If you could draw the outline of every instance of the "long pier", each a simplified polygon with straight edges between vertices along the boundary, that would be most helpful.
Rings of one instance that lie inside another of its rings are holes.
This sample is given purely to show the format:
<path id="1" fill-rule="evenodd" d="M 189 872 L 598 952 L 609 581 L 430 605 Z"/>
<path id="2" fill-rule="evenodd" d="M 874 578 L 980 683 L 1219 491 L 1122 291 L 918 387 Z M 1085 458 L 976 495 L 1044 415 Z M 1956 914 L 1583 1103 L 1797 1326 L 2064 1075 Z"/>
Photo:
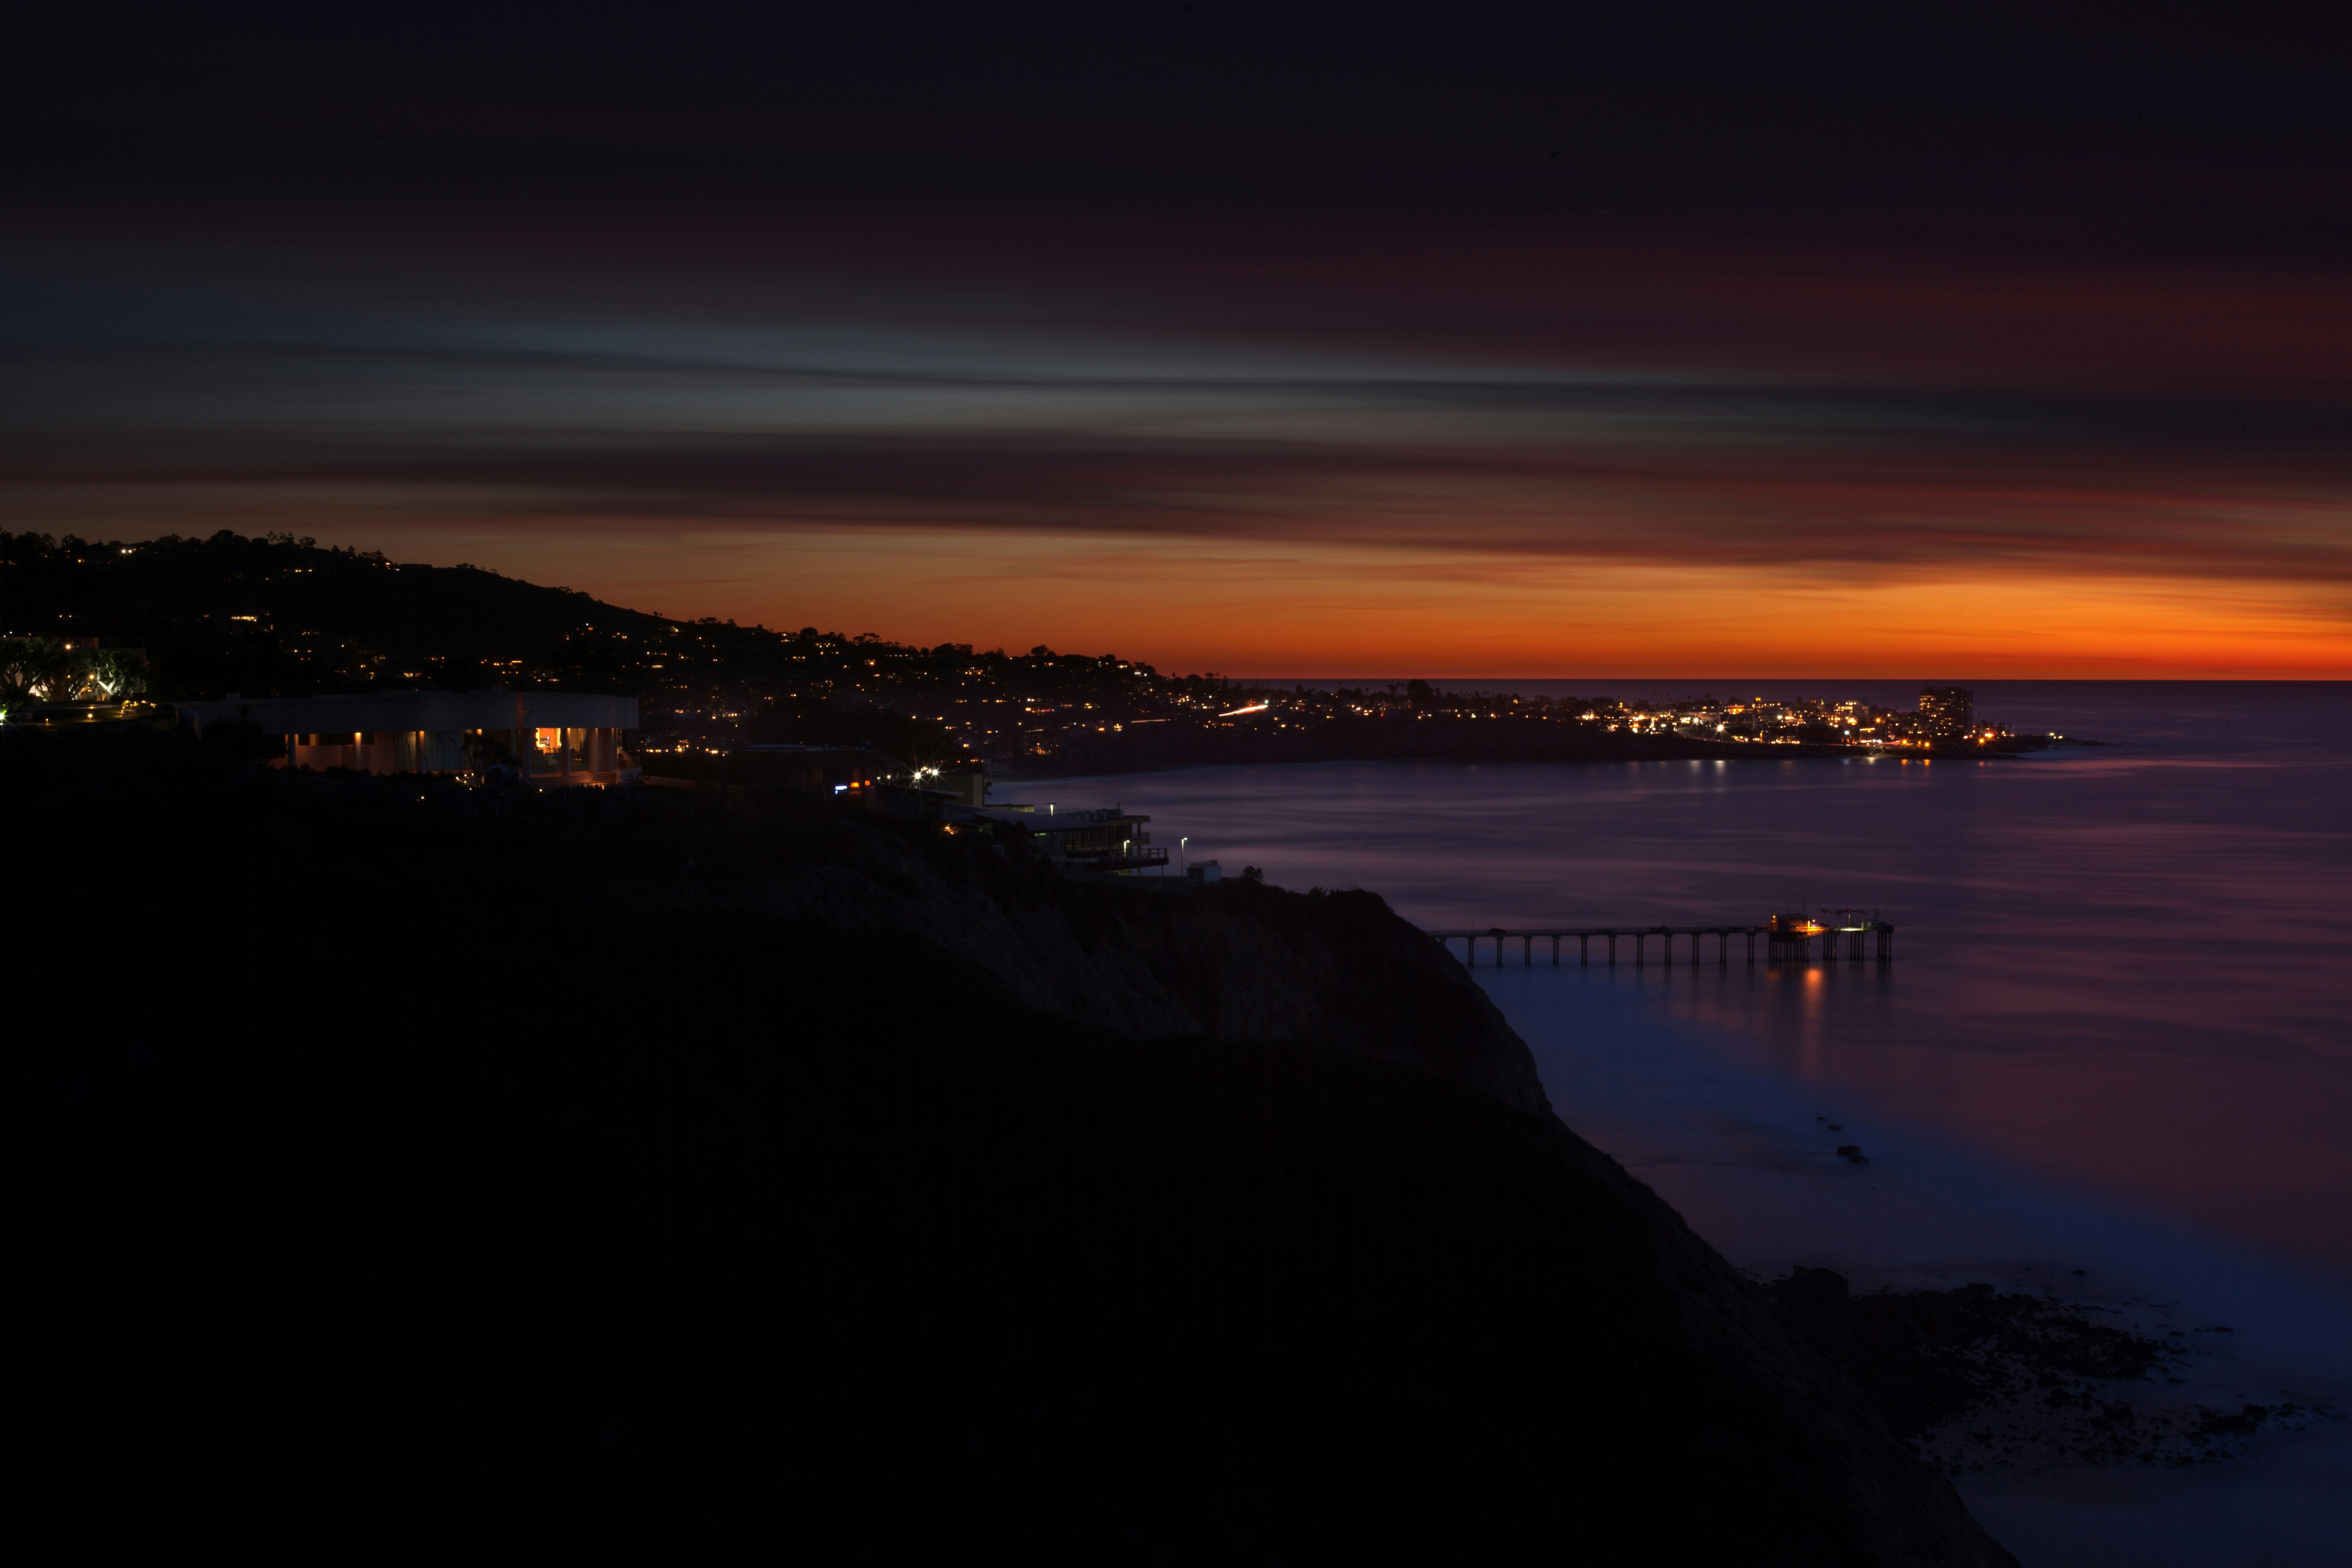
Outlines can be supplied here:
<path id="1" fill-rule="evenodd" d="M 1746 963 L 1757 963 L 1758 937 L 1763 938 L 1767 963 L 1811 963 L 1815 940 L 1819 942 L 1819 962 L 1866 962 L 1865 943 L 1876 950 L 1866 956 L 1881 963 L 1892 963 L 1894 924 L 1874 918 L 1832 925 L 1777 916 L 1763 925 L 1432 929 L 1426 932 L 1443 944 L 1463 939 L 1468 966 L 1476 967 L 1478 943 L 1493 939 L 1496 966 L 1503 966 L 1506 941 L 1520 940 L 1524 967 L 1532 965 L 1535 942 L 1549 939 L 1553 967 L 1561 964 L 1561 942 L 1571 938 L 1578 942 L 1579 964 L 1591 965 L 1593 942 L 1606 941 L 1606 963 L 1617 964 L 1620 939 L 1631 940 L 1633 964 L 1645 963 L 1647 940 L 1660 939 L 1664 964 L 1674 964 L 1677 938 L 1689 938 L 1691 963 L 1702 963 L 1704 939 L 1716 938 L 1718 966 L 1727 966 L 1730 939 L 1737 935 L 1744 940 Z"/>

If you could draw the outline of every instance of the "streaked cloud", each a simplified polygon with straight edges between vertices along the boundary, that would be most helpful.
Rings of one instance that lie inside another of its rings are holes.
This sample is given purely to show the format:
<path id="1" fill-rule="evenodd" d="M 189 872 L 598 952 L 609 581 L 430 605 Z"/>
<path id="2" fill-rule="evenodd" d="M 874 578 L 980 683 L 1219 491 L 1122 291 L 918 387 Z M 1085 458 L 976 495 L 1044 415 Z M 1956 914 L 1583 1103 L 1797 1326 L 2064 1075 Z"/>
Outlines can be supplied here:
<path id="1" fill-rule="evenodd" d="M 1216 326 L 1150 300 L 1147 268 L 1088 295 L 1000 285 L 795 279 L 711 306 L 670 279 L 596 303 L 530 300 L 514 258 L 466 258 L 464 287 L 435 296 L 332 255 L 282 289 L 229 268 L 77 268 L 47 252 L 18 257 L 7 305 L 0 512 L 8 527 L 112 536 L 268 526 L 394 549 L 402 539 L 466 542 L 465 558 L 590 586 L 550 554 L 555 539 L 612 564 L 629 552 L 579 542 L 627 537 L 753 540 L 765 574 L 796 552 L 814 567 L 796 584 L 670 574 L 592 584 L 623 600 L 666 589 L 662 608 L 835 625 L 901 589 L 892 636 L 942 637 L 914 613 L 955 618 L 953 582 L 1004 576 L 993 593 L 1039 621 L 1010 640 L 1072 640 L 1084 633 L 1040 551 L 1152 563 L 1160 593 L 1128 595 L 1126 652 L 1240 665 L 1199 628 L 1221 552 L 1279 585 L 1256 612 L 1334 626 L 1379 608 L 1429 658 L 1483 642 L 1522 670 L 1577 650 L 1543 643 L 1544 604 L 1579 624 L 1685 625 L 1702 605 L 1716 658 L 1770 645 L 1780 614 L 1909 605 L 1875 635 L 1916 647 L 2016 617 L 1988 612 L 2000 596 L 2139 637 L 2236 668 L 2262 664 L 2263 614 L 2292 631 L 2278 667 L 2352 668 L 2352 454 L 2338 380 L 2263 368 L 2280 324 L 2247 317 L 2242 279 L 2209 285 L 2264 342 L 2219 341 L 2200 377 L 2195 344 L 2053 369 L 2032 329 L 2053 293 L 1890 279 L 1869 289 L 1765 291 L 1730 271 L 1664 280 L 1635 268 L 1574 277 L 1581 313 L 1641 319 L 1582 335 L 1539 310 L 1494 307 L 1493 320 L 1550 322 L 1524 337 L 1471 320 L 1444 289 L 1390 279 L 1358 331 L 1305 293 L 1296 331 L 1257 301 Z M 2086 305 L 2101 338 L 2126 336 L 2135 309 L 2159 336 L 2188 283 Z M 1976 322 L 1981 350 L 1865 353 L 1853 346 L 1946 334 L 1939 310 Z M 1251 656 L 1321 664 L 1310 638 Z M 1501 642 L 1467 634 L 1482 619 L 1524 626 Z M 916 593 L 942 551 L 965 566 Z"/>

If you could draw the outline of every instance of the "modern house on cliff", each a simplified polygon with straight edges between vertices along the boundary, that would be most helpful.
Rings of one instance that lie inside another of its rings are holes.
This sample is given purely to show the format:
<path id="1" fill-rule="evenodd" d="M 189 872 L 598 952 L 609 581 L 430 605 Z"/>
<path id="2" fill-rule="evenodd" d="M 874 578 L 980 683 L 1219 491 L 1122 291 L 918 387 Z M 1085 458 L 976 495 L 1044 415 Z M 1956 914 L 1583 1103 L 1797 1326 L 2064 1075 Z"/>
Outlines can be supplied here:
<path id="1" fill-rule="evenodd" d="M 1044 815 L 1026 805 L 1006 805 L 982 809 L 960 808 L 953 814 L 955 820 L 1007 826 L 1028 834 L 1054 864 L 1063 868 L 1113 874 L 1130 874 L 1166 867 L 1169 852 L 1163 847 L 1150 847 L 1149 815 L 1125 813 L 1122 806 L 1055 813 L 1050 805 Z"/>
<path id="2" fill-rule="evenodd" d="M 223 722 L 248 722 L 286 741 L 285 766 L 313 769 L 345 768 L 374 773 L 459 772 L 502 763 L 536 786 L 608 785 L 634 781 L 640 768 L 621 748 L 622 732 L 640 723 L 635 698 L 568 692 L 490 690 L 465 692 L 408 692 L 292 699 L 240 699 L 177 704 L 180 723 L 197 731 Z"/>

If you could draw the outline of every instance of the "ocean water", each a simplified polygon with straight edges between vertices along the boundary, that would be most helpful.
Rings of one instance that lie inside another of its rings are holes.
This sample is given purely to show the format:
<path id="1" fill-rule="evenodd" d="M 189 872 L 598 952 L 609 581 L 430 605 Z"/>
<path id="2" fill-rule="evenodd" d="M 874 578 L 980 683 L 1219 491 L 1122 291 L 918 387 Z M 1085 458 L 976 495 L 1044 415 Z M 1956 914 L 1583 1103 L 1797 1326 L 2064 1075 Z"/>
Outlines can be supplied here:
<path id="1" fill-rule="evenodd" d="M 1861 1286 L 1985 1280 L 2051 1290 L 2187 1329 L 2201 1353 L 2188 1393 L 2215 1402 L 2352 1403 L 2352 694 L 2336 684 L 1982 683 L 1979 710 L 2011 725 L 2107 742 L 2012 761 L 1776 760 L 1570 764 L 1371 763 L 1223 768 L 1021 784 L 1018 798 L 1150 812 L 1156 843 L 1287 886 L 1370 887 L 1423 926 L 1757 923 L 1775 909 L 1863 906 L 1897 923 L 1896 962 L 1774 967 L 1677 945 L 1675 963 L 1576 960 L 1484 943 L 1475 973 L 1531 1047 L 1561 1117 L 1649 1182 L 1737 1265 L 1768 1276 L 1800 1261 L 1841 1268 Z M 2326 1424 L 2196 1471 L 1989 1472 L 1960 1482 L 1980 1519 L 2028 1563 L 2352 1563 L 2352 1424 Z M 1877 683 L 1516 683 L 1516 689 L 1607 695 L 1807 691 L 1905 702 L 1911 689 Z M 1868 1166 L 1834 1158 L 1839 1142 L 1859 1143 Z"/>

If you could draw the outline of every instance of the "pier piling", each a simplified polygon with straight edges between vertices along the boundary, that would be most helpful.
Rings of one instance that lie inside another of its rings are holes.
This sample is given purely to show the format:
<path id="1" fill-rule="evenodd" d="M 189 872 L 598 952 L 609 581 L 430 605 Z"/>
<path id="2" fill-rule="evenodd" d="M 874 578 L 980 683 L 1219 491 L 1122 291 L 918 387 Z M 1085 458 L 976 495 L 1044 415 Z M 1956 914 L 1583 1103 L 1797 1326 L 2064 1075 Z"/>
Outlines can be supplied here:
<path id="1" fill-rule="evenodd" d="M 1866 918 L 1841 913 L 1837 925 L 1825 925 L 1800 917 L 1777 917 L 1761 925 L 1616 927 L 1555 927 L 1430 931 L 1449 952 L 1452 939 L 1464 939 L 1465 964 L 1476 968 L 1478 941 L 1492 937 L 1496 967 L 1505 965 L 1505 943 L 1511 936 L 1520 939 L 1522 967 L 1533 967 L 1534 941 L 1549 938 L 1552 967 L 1560 966 L 1562 939 L 1576 938 L 1580 967 L 1591 966 L 1591 943 L 1597 938 L 1607 941 L 1609 965 L 1618 964 L 1618 940 L 1626 937 L 1634 942 L 1633 964 L 1647 964 L 1647 937 L 1657 934 L 1664 947 L 1663 963 L 1670 968 L 1675 963 L 1675 938 L 1687 935 L 1691 941 L 1690 962 L 1696 967 L 1704 963 L 1704 937 L 1716 936 L 1718 968 L 1728 968 L 1731 936 L 1744 938 L 1746 963 L 1752 967 L 1758 962 L 1757 937 L 1764 937 L 1765 963 L 1770 964 L 1815 963 L 1811 939 L 1821 937 L 1818 963 L 1892 963 L 1894 925 L 1873 915 Z"/>

